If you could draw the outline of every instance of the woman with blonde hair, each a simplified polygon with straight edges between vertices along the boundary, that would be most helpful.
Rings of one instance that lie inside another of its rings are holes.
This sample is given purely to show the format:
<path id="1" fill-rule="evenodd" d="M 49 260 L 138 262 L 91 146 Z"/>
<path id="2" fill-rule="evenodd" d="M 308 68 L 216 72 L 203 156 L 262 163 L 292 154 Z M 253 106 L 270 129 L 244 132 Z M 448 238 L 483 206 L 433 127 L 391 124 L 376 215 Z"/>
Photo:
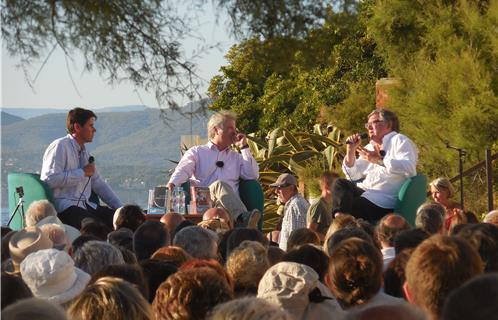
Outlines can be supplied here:
<path id="1" fill-rule="evenodd" d="M 70 319 L 83 320 L 99 319 L 100 320 L 125 320 L 129 319 L 146 320 L 150 320 L 154 319 L 151 307 L 139 291 L 125 280 L 112 277 L 102 277 L 93 284 L 88 286 L 78 297 L 74 299 L 67 311 L 67 313 Z"/>
<path id="2" fill-rule="evenodd" d="M 451 199 L 455 193 L 454 188 L 449 179 L 440 177 L 434 180 L 430 183 L 430 192 L 432 197 L 435 202 L 441 204 L 445 208 L 444 227 L 447 234 L 452 230 L 455 225 L 467 223 L 467 219 L 464 213 L 460 208 L 460 204 L 452 200 Z"/>

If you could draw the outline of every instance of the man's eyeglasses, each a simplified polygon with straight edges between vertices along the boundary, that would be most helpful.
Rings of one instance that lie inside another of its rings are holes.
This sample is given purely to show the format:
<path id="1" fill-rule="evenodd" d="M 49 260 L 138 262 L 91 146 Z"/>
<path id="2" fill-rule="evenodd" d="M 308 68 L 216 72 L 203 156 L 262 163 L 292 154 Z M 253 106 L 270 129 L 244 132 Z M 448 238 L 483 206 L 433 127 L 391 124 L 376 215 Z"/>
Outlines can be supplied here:
<path id="1" fill-rule="evenodd" d="M 366 129 L 370 128 L 370 127 L 384 122 L 384 120 L 374 120 L 374 121 L 366 123 L 364 124 L 366 125 L 364 125 Z"/>
<path id="2" fill-rule="evenodd" d="M 285 184 L 280 186 L 275 187 L 276 190 L 280 190 L 289 186 L 291 185 L 289 184 Z"/>

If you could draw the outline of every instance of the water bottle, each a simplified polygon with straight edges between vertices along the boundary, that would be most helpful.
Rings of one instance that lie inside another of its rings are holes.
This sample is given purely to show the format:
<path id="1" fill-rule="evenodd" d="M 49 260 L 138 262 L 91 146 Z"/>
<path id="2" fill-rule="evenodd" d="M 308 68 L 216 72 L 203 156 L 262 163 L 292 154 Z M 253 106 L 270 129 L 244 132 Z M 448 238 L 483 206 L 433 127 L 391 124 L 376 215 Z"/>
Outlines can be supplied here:
<path id="1" fill-rule="evenodd" d="M 181 187 L 176 187 L 174 188 L 173 197 L 173 206 L 174 212 L 181 214 L 183 214 L 185 205 L 184 202 L 185 201 L 184 196 L 182 198 L 182 194 L 184 194 L 184 193 Z M 182 210 L 183 208 L 183 212 Z"/>
<path id="2" fill-rule="evenodd" d="M 179 190 L 179 208 L 178 213 L 181 214 L 185 214 L 185 197 L 186 197 L 185 193 L 183 189 Z"/>

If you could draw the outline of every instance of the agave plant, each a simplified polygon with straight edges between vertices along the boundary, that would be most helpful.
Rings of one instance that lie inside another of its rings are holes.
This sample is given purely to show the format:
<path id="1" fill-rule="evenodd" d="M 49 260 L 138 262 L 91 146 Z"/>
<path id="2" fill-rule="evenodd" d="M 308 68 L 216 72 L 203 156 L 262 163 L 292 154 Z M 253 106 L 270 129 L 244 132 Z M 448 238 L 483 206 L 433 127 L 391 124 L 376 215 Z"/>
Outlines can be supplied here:
<path id="1" fill-rule="evenodd" d="M 260 178 L 265 194 L 264 230 L 272 230 L 279 218 L 276 214 L 278 207 L 275 202 L 273 192 L 268 185 L 274 182 L 281 173 L 291 173 L 298 177 L 302 183 L 312 189 L 317 187 L 311 187 L 322 170 L 339 170 L 344 155 L 340 141 L 341 133 L 335 126 L 315 124 L 313 133 L 301 132 L 292 132 L 284 128 L 277 128 L 270 132 L 264 140 L 249 134 L 249 146 L 260 168 Z"/>

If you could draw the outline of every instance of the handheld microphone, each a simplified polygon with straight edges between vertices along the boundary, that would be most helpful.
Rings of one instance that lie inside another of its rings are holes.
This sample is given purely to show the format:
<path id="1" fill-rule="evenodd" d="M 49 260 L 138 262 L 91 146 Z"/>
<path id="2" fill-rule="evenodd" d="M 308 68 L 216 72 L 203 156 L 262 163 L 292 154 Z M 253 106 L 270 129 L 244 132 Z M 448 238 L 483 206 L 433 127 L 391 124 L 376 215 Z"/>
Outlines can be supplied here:
<path id="1" fill-rule="evenodd" d="M 87 181 L 83 189 L 77 202 L 76 206 L 78 206 L 79 203 L 89 182 L 90 182 L 91 176 L 89 176 Z M 90 164 L 94 163 L 95 159 L 93 156 L 90 156 L 88 160 L 89 165 Z"/>
<path id="2" fill-rule="evenodd" d="M 224 164 L 224 162 L 222 161 L 216 161 L 216 166 L 220 168 L 223 168 Z"/>
<path id="3" fill-rule="evenodd" d="M 362 133 L 361 135 L 360 133 L 360 138 L 363 139 L 365 139 L 369 137 L 368 133 Z M 346 141 L 345 144 L 351 144 L 354 142 L 350 141 Z"/>

